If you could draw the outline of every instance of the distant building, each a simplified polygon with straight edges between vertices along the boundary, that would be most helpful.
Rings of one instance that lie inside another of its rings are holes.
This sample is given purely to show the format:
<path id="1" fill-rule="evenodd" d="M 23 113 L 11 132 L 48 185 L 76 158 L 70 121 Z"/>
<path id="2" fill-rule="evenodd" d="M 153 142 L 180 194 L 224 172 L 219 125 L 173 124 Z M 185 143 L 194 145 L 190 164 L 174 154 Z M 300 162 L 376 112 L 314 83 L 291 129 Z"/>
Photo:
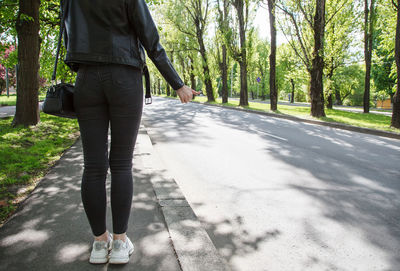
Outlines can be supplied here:
<path id="1" fill-rule="evenodd" d="M 377 108 L 387 109 L 391 109 L 392 107 L 391 103 L 391 99 L 388 99 L 384 100 L 377 100 Z"/>

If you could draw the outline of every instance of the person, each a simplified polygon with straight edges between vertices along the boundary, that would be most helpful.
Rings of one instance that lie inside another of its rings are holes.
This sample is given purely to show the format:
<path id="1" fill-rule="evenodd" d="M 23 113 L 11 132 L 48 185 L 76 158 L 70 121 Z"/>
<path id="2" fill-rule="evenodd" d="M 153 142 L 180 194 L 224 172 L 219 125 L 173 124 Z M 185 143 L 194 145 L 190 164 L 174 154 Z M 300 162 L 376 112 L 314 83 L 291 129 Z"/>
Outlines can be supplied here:
<path id="1" fill-rule="evenodd" d="M 81 185 L 81 195 L 84 209 L 94 236 L 94 241 L 88 262 L 95 264 L 103 263 L 126 264 L 134 249 L 132 242 L 126 235 L 133 194 L 132 161 L 134 148 L 142 115 L 143 100 L 142 70 L 144 63 L 141 47 L 142 43 L 149 57 L 166 80 L 176 92 L 182 103 L 187 103 L 198 93 L 185 85 L 172 65 L 159 41 L 159 35 L 155 24 L 144 0 L 81 0 L 77 1 L 65 0 L 61 3 L 65 18 L 64 42 L 67 51 L 64 61 L 73 71 L 77 71 L 75 86 L 74 103 L 81 134 L 84 158 L 84 168 Z M 106 178 L 109 167 L 111 174 L 111 203 L 113 235 L 106 229 Z M 108 154 L 108 135 L 109 125 L 111 129 L 111 146 Z"/>

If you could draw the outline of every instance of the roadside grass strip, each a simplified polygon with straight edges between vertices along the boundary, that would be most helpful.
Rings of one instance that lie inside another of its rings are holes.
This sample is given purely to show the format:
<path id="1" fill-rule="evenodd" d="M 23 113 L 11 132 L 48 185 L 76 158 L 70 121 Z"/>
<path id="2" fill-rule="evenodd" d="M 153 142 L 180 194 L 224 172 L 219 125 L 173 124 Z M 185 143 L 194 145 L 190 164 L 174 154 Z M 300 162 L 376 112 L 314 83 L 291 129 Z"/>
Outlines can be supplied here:
<path id="1" fill-rule="evenodd" d="M 37 126 L 21 127 L 11 128 L 12 118 L 0 119 L 0 225 L 6 220 L 17 207 L 20 202 L 34 189 L 37 183 L 60 158 L 64 151 L 70 147 L 75 142 L 79 136 L 79 127 L 76 120 L 65 119 L 52 116 L 41 113 L 41 120 Z"/>
<path id="2" fill-rule="evenodd" d="M 270 110 L 270 105 L 265 103 L 255 102 L 249 102 L 249 106 L 244 107 L 240 107 L 238 100 L 228 100 L 228 103 L 222 105 L 222 101 L 219 97 L 215 102 L 211 102 L 208 104 L 214 104 L 228 107 L 245 108 L 251 110 L 276 114 L 287 115 L 293 116 L 305 119 L 316 119 L 321 121 L 346 124 L 348 125 L 379 130 L 400 133 L 400 129 L 398 129 L 391 127 L 391 117 L 386 115 L 371 113 L 367 114 L 354 112 L 350 112 L 336 109 L 325 109 L 326 117 L 320 118 L 321 119 L 313 118 L 310 114 L 310 107 L 302 106 L 278 105 L 278 110 L 275 112 Z M 195 97 L 194 102 L 207 104 L 207 97 L 203 96 Z M 157 96 L 168 98 L 174 98 L 164 95 L 159 95 Z"/>
<path id="3" fill-rule="evenodd" d="M 17 98 L 16 94 L 12 94 L 7 97 L 7 95 L 3 94 L 4 95 L 0 95 L 0 106 L 15 106 L 16 104 L 16 96 Z M 40 94 L 39 97 L 39 101 L 45 100 L 44 99 L 46 95 L 44 94 Z"/>

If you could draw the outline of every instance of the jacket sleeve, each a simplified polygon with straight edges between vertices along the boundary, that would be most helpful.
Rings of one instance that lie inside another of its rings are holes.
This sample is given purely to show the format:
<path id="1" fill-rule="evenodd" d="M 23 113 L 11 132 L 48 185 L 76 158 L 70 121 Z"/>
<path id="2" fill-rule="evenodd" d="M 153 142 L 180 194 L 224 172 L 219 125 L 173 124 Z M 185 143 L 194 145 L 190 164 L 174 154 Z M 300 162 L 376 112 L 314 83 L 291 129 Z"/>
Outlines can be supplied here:
<path id="1" fill-rule="evenodd" d="M 166 80 L 174 90 L 181 88 L 184 84 L 169 59 L 163 47 L 159 42 L 159 36 L 158 32 L 147 5 L 144 0 L 130 0 L 128 3 L 128 15 L 131 23 L 140 41 L 143 45 L 149 57 Z"/>

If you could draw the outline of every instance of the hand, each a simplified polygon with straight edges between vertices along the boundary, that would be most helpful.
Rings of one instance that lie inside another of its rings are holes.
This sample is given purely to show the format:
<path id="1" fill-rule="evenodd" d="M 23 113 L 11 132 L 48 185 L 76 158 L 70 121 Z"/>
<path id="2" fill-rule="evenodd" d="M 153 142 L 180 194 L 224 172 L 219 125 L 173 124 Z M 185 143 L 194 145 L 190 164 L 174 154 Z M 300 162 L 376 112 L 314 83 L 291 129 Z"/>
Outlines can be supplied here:
<path id="1" fill-rule="evenodd" d="M 176 92 L 180 99 L 182 103 L 185 103 L 190 102 L 193 97 L 193 95 L 199 95 L 200 93 L 201 92 L 197 92 L 189 87 L 185 85 L 184 86 L 177 90 L 176 91 Z"/>

